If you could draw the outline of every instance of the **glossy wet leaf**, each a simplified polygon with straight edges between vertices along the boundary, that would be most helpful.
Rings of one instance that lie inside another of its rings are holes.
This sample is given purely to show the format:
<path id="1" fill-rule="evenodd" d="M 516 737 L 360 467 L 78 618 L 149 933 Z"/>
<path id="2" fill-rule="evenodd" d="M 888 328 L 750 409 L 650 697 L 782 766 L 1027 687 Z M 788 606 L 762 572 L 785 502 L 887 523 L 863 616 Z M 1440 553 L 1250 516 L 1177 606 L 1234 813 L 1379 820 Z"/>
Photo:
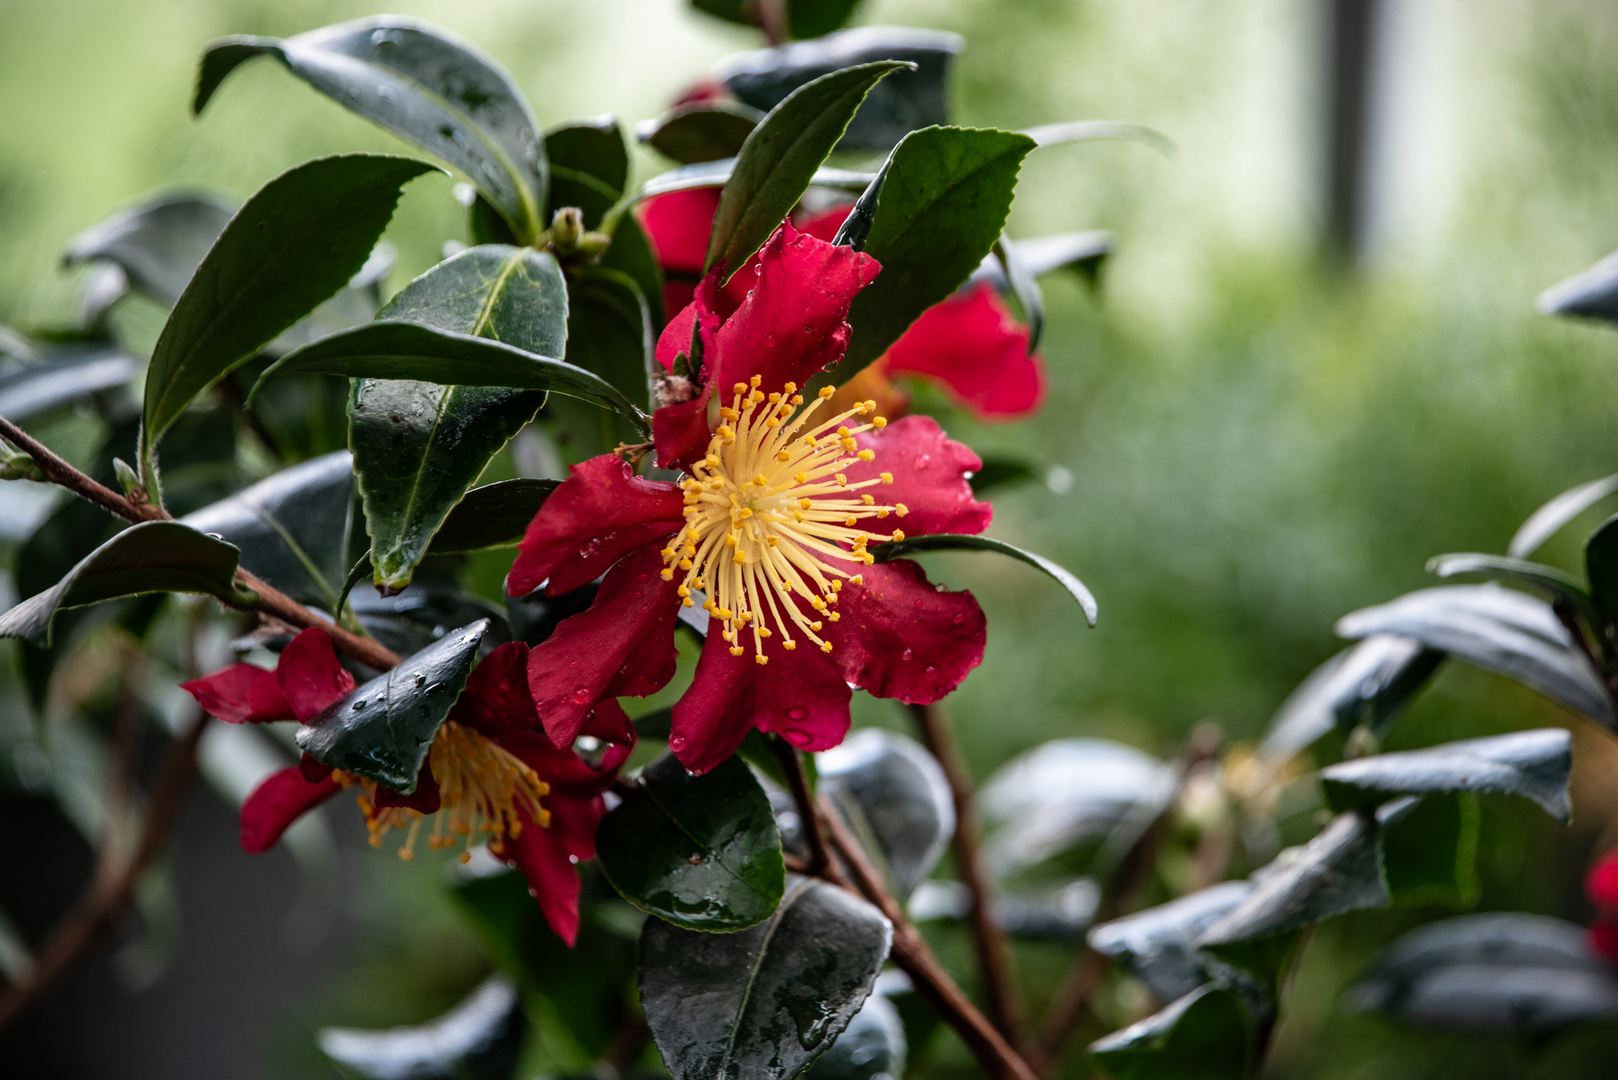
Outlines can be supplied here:
<path id="1" fill-rule="evenodd" d="M 628 155 L 621 131 L 614 116 L 604 116 L 571 121 L 548 130 L 544 137 L 551 174 L 551 188 L 545 218 L 548 223 L 560 208 L 576 207 L 583 211 L 585 227 L 594 227 L 623 194 L 628 174 Z"/>
<path id="2" fill-rule="evenodd" d="M 17 422 L 126 386 L 138 369 L 139 363 L 132 355 L 110 347 L 91 347 L 53 350 L 44 361 L 7 371 L 0 378 L 0 415 Z"/>
<path id="3" fill-rule="evenodd" d="M 1549 605 L 1534 597 L 1493 586 L 1450 586 L 1417 591 L 1381 605 L 1357 611 L 1339 620 L 1335 630 L 1342 637 L 1359 638 L 1377 634 L 1405 636 L 1436 650 L 1451 653 L 1482 668 L 1513 678 L 1547 697 L 1610 728 L 1618 724 L 1610 698 L 1586 657 L 1576 648 Z"/>
<path id="4" fill-rule="evenodd" d="M 1592 602 L 1599 616 L 1610 622 L 1618 622 L 1618 516 L 1604 522 L 1590 535 L 1585 544 L 1585 561 Z"/>
<path id="5" fill-rule="evenodd" d="M 1368 971 L 1346 996 L 1350 1007 L 1408 1024 L 1434 1027 L 1519 1032 L 1549 1029 L 1618 1016 L 1618 971 L 1590 951 L 1586 927 L 1550 917 L 1516 913 L 1492 913 L 1454 918 L 1420 927 L 1395 941 L 1373 961 Z"/>
<path id="6" fill-rule="evenodd" d="M 1579 610 L 1594 615 L 1591 599 L 1582 582 L 1559 569 L 1525 560 L 1478 553 L 1458 553 L 1438 556 L 1428 561 L 1428 570 L 1442 579 L 1463 575 L 1476 575 L 1525 585 L 1555 597 L 1561 597 L 1577 606 Z"/>
<path id="7" fill-rule="evenodd" d="M 951 294 L 970 275 L 998 239 L 1009 210 L 1021 161 L 1036 144 L 1025 135 L 990 129 L 931 127 L 910 133 L 895 147 L 886 166 L 864 251 L 881 263 L 883 273 L 856 297 L 849 318 L 853 331 L 849 351 L 837 370 L 837 379 L 844 382 L 887 350 L 922 312 Z"/>
<path id="8" fill-rule="evenodd" d="M 908 1049 L 903 1020 L 894 1004 L 880 991 L 871 994 L 830 1049 L 811 1068 L 808 1074 L 814 1080 L 892 1080 L 904 1075 Z"/>
<path id="9" fill-rule="evenodd" d="M 1604 258 L 1592 267 L 1560 282 L 1541 293 L 1537 300 L 1537 307 L 1541 314 L 1585 317 L 1610 322 L 1618 322 L 1618 252 Z"/>
<path id="10" fill-rule="evenodd" d="M 42 647 L 51 644 L 53 623 L 59 611 L 147 593 L 166 592 L 202 593 L 238 605 L 250 602 L 253 596 L 238 589 L 233 582 L 241 552 L 232 546 L 178 522 L 154 521 L 134 525 L 112 537 L 75 565 L 59 582 L 0 615 L 0 637 L 24 638 Z"/>
<path id="11" fill-rule="evenodd" d="M 119 268 L 131 289 L 165 308 L 171 308 L 182 294 L 196 270 L 233 215 L 235 208 L 212 196 L 184 194 L 159 197 L 116 214 L 74 237 L 62 261 L 69 266 L 87 262 L 104 262 Z"/>
<path id="12" fill-rule="evenodd" d="M 1028 354 L 1034 354 L 1042 337 L 1045 319 L 1044 300 L 1033 269 L 1024 259 L 1019 245 L 1003 233 L 994 249 L 1002 268 L 1009 288 L 1028 326 Z"/>
<path id="13" fill-rule="evenodd" d="M 441 555 L 517 545 L 540 506 L 561 481 L 534 479 L 513 479 L 471 489 L 451 511 L 435 535 L 428 554 Z"/>
<path id="14" fill-rule="evenodd" d="M 1091 1044 L 1087 1052 L 1098 1068 L 1115 1080 L 1246 1080 L 1254 1054 L 1252 1020 L 1236 991 L 1208 984 L 1190 992 L 1149 1017 Z"/>
<path id="15" fill-rule="evenodd" d="M 775 913 L 762 924 L 733 934 L 708 934 L 681 928 L 658 919 L 647 920 L 641 943 L 640 998 L 655 1042 L 675 1080 L 751 1080 L 762 1077 L 784 1079 L 795 1076 L 828 1049 L 865 1002 L 891 944 L 892 929 L 880 912 L 861 898 L 825 882 L 793 876 Z"/>
<path id="16" fill-rule="evenodd" d="M 1093 281 L 1102 263 L 1112 253 L 1114 238 L 1112 233 L 1099 230 L 1089 230 L 1018 239 L 1017 245 L 1024 262 L 1036 277 L 1071 267 Z"/>
<path id="17" fill-rule="evenodd" d="M 1508 554 L 1515 558 L 1526 558 L 1554 534 L 1580 514 L 1605 498 L 1618 492 L 1618 474 L 1582 484 L 1565 492 L 1550 500 L 1533 513 L 1519 528 L 1508 545 Z"/>
<path id="18" fill-rule="evenodd" d="M 225 77 L 242 63 L 259 55 L 273 55 L 298 77 L 334 101 L 464 172 L 504 217 L 521 241 L 530 241 L 548 224 L 540 219 L 547 192 L 547 164 L 538 127 L 519 89 L 495 62 L 471 46 L 426 23 L 393 17 L 359 19 L 288 38 L 230 37 L 210 43 L 202 58 L 193 110 L 199 114 Z"/>
<path id="19" fill-rule="evenodd" d="M 982 500 L 987 493 L 997 488 L 1024 483 L 1042 481 L 1046 474 L 1046 469 L 1030 460 L 1004 455 L 982 457 L 983 465 L 969 479 L 975 497 Z"/>
<path id="20" fill-rule="evenodd" d="M 769 917 L 781 901 L 786 879 L 780 840 L 768 798 L 745 764 L 735 756 L 702 777 L 689 775 L 672 754 L 664 754 L 646 768 L 619 805 L 602 820 L 596 837 L 597 857 L 608 879 L 630 903 L 671 923 L 694 930 L 733 931 L 752 926 Z"/>
<path id="21" fill-rule="evenodd" d="M 1340 762 L 1321 771 L 1321 778 L 1328 803 L 1336 810 L 1383 801 L 1398 795 L 1455 792 L 1514 795 L 1532 800 L 1564 824 L 1571 820 L 1572 808 L 1569 786 L 1572 763 L 1572 737 L 1564 729 L 1543 729 L 1453 742 L 1418 750 L 1381 754 Z"/>
<path id="22" fill-rule="evenodd" d="M 225 500 L 186 516 L 182 522 L 204 533 L 216 534 L 241 550 L 241 559 L 256 575 L 297 600 L 333 611 L 345 576 L 354 479 L 352 457 L 344 450 L 285 469 Z"/>
<path id="23" fill-rule="evenodd" d="M 413 792 L 434 737 L 461 692 L 477 658 L 479 646 L 490 624 L 480 621 L 454 631 L 403 660 L 398 666 L 363 684 L 298 728 L 298 747 L 326 765 L 366 777 L 406 794 Z"/>
<path id="24" fill-rule="evenodd" d="M 1176 151 L 1175 144 L 1164 135 L 1146 126 L 1129 122 L 1100 120 L 1059 122 L 1028 129 L 1024 133 L 1034 140 L 1040 148 L 1101 139 L 1127 139 L 1142 142 L 1166 154 Z"/>
<path id="25" fill-rule="evenodd" d="M 1195 944 L 1202 935 L 1252 892 L 1252 882 L 1238 880 L 1219 883 L 1134 914 L 1096 926 L 1086 936 L 1091 947 L 1143 982 L 1159 1002 L 1172 1002 L 1197 989 L 1210 979 Z"/>
<path id="26" fill-rule="evenodd" d="M 802 0 L 789 6 L 788 17 L 794 36 L 817 38 L 773 49 L 740 53 L 719 62 L 712 75 L 744 104 L 768 112 L 800 86 L 835 71 L 877 61 L 901 61 L 915 66 L 913 70 L 898 73 L 873 89 L 838 144 L 838 149 L 887 151 L 912 130 L 948 122 L 948 85 L 955 58 L 965 45 L 959 35 L 925 29 L 892 27 L 864 27 L 823 36 L 797 33 L 798 26 L 822 25 L 833 21 L 799 13 L 800 5 L 809 2 L 847 7 L 848 0 Z"/>
<path id="27" fill-rule="evenodd" d="M 763 117 L 763 112 L 745 105 L 726 102 L 701 102 L 678 106 L 654 120 L 646 121 L 636 127 L 636 139 L 681 164 L 692 164 L 732 158 L 738 154 L 744 141 Z"/>
<path id="28" fill-rule="evenodd" d="M 1198 947 L 1229 945 L 1272 936 L 1313 924 L 1348 911 L 1385 906 L 1390 902 L 1387 886 L 1382 877 L 1377 840 L 1378 826 L 1375 816 L 1361 811 L 1341 814 L 1305 846 L 1285 850 L 1278 858 L 1251 876 L 1255 888 L 1198 939 Z"/>
<path id="29" fill-rule="evenodd" d="M 352 154 L 317 159 L 294 168 L 266 184 L 228 224 L 179 299 L 156 343 L 147 375 L 143 415 L 142 476 L 152 483 L 157 442 L 201 392 L 338 290 L 363 266 L 391 217 L 404 183 L 432 169 L 426 163 L 381 155 Z"/>
<path id="30" fill-rule="evenodd" d="M 1424 794 L 1415 805 L 1383 825 L 1380 838 L 1383 870 L 1392 903 L 1399 906 L 1444 906 L 1461 911 L 1476 905 L 1480 891 L 1477 869 L 1477 855 L 1481 829 L 1481 812 L 1477 797 L 1469 793 Z"/>
<path id="31" fill-rule="evenodd" d="M 886 562 L 913 554 L 934 551 L 985 551 L 1005 555 L 1039 569 L 1059 583 L 1080 606 L 1089 625 L 1095 627 L 1097 615 L 1096 601 L 1086 586 L 1072 574 L 1054 561 L 992 538 L 974 535 L 940 533 L 914 537 L 879 545 L 871 551 L 878 562 Z"/>
<path id="32" fill-rule="evenodd" d="M 705 261 L 705 271 L 722 264 L 726 278 L 745 264 L 796 205 L 871 88 L 888 75 L 907 66 L 899 62 L 884 61 L 854 66 L 828 73 L 794 90 L 769 112 L 744 142 L 719 201 Z"/>
<path id="33" fill-rule="evenodd" d="M 877 865 L 884 869 L 897 897 L 903 901 L 928 876 L 954 836 L 955 816 L 949 787 L 940 765 L 917 741 L 878 728 L 857 731 L 837 747 L 818 756 L 819 790 L 831 800 Z"/>
<path id="34" fill-rule="evenodd" d="M 651 382 L 655 329 L 645 295 L 628 275 L 602 266 L 580 270 L 569 281 L 569 332 L 567 361 L 604 379 L 638 408 L 649 413 L 653 408 Z M 545 413 L 558 437 L 568 445 L 570 454 L 586 457 L 608 452 L 621 443 L 633 443 L 641 437 L 637 426 L 627 417 L 580 400 L 551 398 Z M 633 224 L 628 218 L 619 229 Z"/>
<path id="35" fill-rule="evenodd" d="M 371 1080 L 508 1080 L 516 1074 L 529 1024 L 517 990 L 504 976 L 491 976 L 450 1011 L 424 1024 L 377 1030 L 331 1027 L 320 1027 L 315 1038 L 321 1051 L 348 1074 Z"/>
<path id="36" fill-rule="evenodd" d="M 365 630 L 397 654 L 408 655 L 437 642 L 457 627 L 485 619 L 491 622 L 483 644 L 493 647 L 510 639 L 509 629 L 500 607 L 487 599 L 447 586 L 431 586 L 417 583 L 394 595 L 384 596 L 371 589 L 358 589 L 349 597 L 348 606 Z"/>
<path id="37" fill-rule="evenodd" d="M 1386 733 L 1412 699 L 1442 663 L 1445 654 L 1427 648 L 1412 639 L 1375 634 L 1346 649 L 1315 669 L 1288 697 L 1272 719 L 1260 750 L 1265 755 L 1291 756 L 1335 729 L 1346 733 L 1363 722 L 1378 737 Z"/>

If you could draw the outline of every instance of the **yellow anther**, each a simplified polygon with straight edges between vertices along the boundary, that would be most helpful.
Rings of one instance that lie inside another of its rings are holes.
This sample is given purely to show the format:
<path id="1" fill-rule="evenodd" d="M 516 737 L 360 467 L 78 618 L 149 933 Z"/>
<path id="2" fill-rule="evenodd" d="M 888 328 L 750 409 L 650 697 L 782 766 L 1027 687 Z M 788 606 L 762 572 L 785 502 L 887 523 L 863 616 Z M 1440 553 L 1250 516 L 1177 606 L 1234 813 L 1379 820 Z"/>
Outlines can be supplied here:
<path id="1" fill-rule="evenodd" d="M 780 462 L 784 463 L 790 461 L 792 457 L 792 455 L 790 451 L 784 449 L 777 452 L 776 459 Z"/>
<path id="2" fill-rule="evenodd" d="M 665 568 L 660 572 L 661 576 L 664 581 L 672 581 L 674 573 L 672 568 Z"/>
<path id="3" fill-rule="evenodd" d="M 752 508 L 742 508 L 737 515 L 740 520 L 745 520 L 754 516 Z M 754 484 L 758 484 L 757 479 Z M 765 486 L 761 484 L 758 486 Z"/>
<path id="4" fill-rule="evenodd" d="M 772 631 L 766 627 L 761 627 L 758 632 L 762 638 L 768 638 L 772 636 Z"/>
<path id="5" fill-rule="evenodd" d="M 727 406 L 722 406 L 719 411 L 720 416 L 726 420 L 732 421 L 740 419 L 740 412 Z"/>
<path id="6" fill-rule="evenodd" d="M 886 427 L 888 422 L 885 417 L 877 416 L 871 420 L 872 427 L 879 430 Z"/>
<path id="7" fill-rule="evenodd" d="M 811 629 L 817 632 L 821 631 L 823 628 L 823 622 L 816 620 L 810 623 Z"/>
<path id="8" fill-rule="evenodd" d="M 840 613 L 834 611 L 827 614 L 827 619 L 832 622 L 840 621 Z"/>
<path id="9" fill-rule="evenodd" d="M 768 663 L 768 657 L 762 654 L 755 654 L 755 660 L 757 664 L 764 665 Z"/>
<path id="10" fill-rule="evenodd" d="M 808 477 L 807 473 L 800 471 L 794 475 L 795 482 L 799 484 L 804 484 L 808 482 Z"/>
<path id="11" fill-rule="evenodd" d="M 694 607 L 694 600 L 688 596 L 682 599 L 682 607 Z"/>
<path id="12" fill-rule="evenodd" d="M 716 455 L 711 453 L 705 456 L 704 462 L 707 467 L 711 469 L 720 467 L 720 458 Z"/>
<path id="13" fill-rule="evenodd" d="M 722 439 L 729 439 L 734 438 L 734 431 L 727 424 L 721 424 L 714 433 Z"/>
<path id="14" fill-rule="evenodd" d="M 845 517 L 844 522 L 845 526 L 851 527 L 857 524 L 858 519 L 856 515 L 850 514 Z"/>
<path id="15" fill-rule="evenodd" d="M 784 393 L 790 395 L 795 393 L 798 389 L 798 385 L 794 382 L 788 380 L 783 387 Z"/>
<path id="16" fill-rule="evenodd" d="M 682 570 L 689 570 L 694 566 L 690 558 L 682 558 L 678 564 L 679 568 Z M 665 580 L 669 580 L 667 577 Z"/>
<path id="17" fill-rule="evenodd" d="M 896 513 L 902 518 L 908 514 L 908 509 L 906 505 L 902 503 L 897 503 L 894 508 Z"/>
<path id="18" fill-rule="evenodd" d="M 793 406 L 798 406 L 803 404 L 803 397 L 795 393 L 789 400 L 789 404 Z"/>
<path id="19" fill-rule="evenodd" d="M 755 486 L 764 487 L 769 486 L 769 480 L 764 474 L 760 473 L 753 478 L 752 482 Z"/>
<path id="20" fill-rule="evenodd" d="M 727 534 L 726 541 L 727 546 L 734 548 L 738 543 L 738 538 L 735 533 Z"/>
<path id="21" fill-rule="evenodd" d="M 858 574 L 852 576 L 849 580 L 850 583 L 857 586 L 859 585 L 863 585 L 863 576 Z"/>
<path id="22" fill-rule="evenodd" d="M 736 646 L 732 646 L 729 651 L 733 657 L 738 657 L 744 654 L 745 649 L 738 645 Z"/>
<path id="23" fill-rule="evenodd" d="M 831 583 L 831 588 L 834 593 L 840 592 L 842 588 L 842 581 L 834 578 Z"/>
<path id="24" fill-rule="evenodd" d="M 831 642 L 827 641 L 828 642 L 822 642 L 820 648 L 823 653 L 829 653 L 832 651 L 833 647 Z"/>
<path id="25" fill-rule="evenodd" d="M 770 393 L 767 398 L 770 404 L 774 405 L 779 403 L 783 396 L 779 393 Z"/>
<path id="26" fill-rule="evenodd" d="M 743 382 L 738 382 L 733 385 L 732 391 L 736 395 L 741 395 L 747 393 L 748 389 L 748 385 Z"/>
<path id="27" fill-rule="evenodd" d="M 819 596 L 813 596 L 809 598 L 810 606 L 817 611 L 822 611 L 826 607 L 824 602 Z"/>
<path id="28" fill-rule="evenodd" d="M 767 539 L 767 543 L 769 547 L 773 548 L 778 546 L 780 542 L 780 537 L 772 534 Z"/>
<path id="29" fill-rule="evenodd" d="M 709 599 L 710 600 L 705 600 L 702 606 L 704 610 L 711 612 L 717 612 L 717 605 L 713 600 Z"/>
<path id="30" fill-rule="evenodd" d="M 788 650 L 795 650 L 796 646 L 796 641 L 789 639 L 787 639 L 782 642 L 783 647 Z"/>
<path id="31" fill-rule="evenodd" d="M 758 387 L 762 381 L 762 375 L 756 374 L 750 377 L 750 383 L 752 387 Z"/>
<path id="32" fill-rule="evenodd" d="M 813 500 L 807 496 L 799 499 L 799 507 L 804 510 L 808 510 L 813 508 Z"/>
<path id="33" fill-rule="evenodd" d="M 836 390 L 832 387 L 828 386 L 826 387 L 822 387 L 818 392 L 818 396 L 822 399 L 828 399 L 833 396 Z"/>
<path id="34" fill-rule="evenodd" d="M 862 493 L 860 497 L 862 501 L 866 505 L 873 505 L 875 501 L 874 497 L 868 493 Z"/>
<path id="35" fill-rule="evenodd" d="M 874 460 L 875 452 L 869 449 L 859 450 L 856 456 L 861 460 L 868 462 Z"/>
<path id="36" fill-rule="evenodd" d="M 848 438 L 851 434 L 851 430 L 845 426 L 840 426 L 837 430 L 837 435 L 841 438 Z"/>
<path id="37" fill-rule="evenodd" d="M 848 479 L 845 473 L 836 473 L 834 479 L 839 486 L 847 487 Z"/>
<path id="38" fill-rule="evenodd" d="M 733 562 L 739 565 L 745 565 L 747 560 L 745 551 L 737 550 L 733 556 Z"/>
<path id="39" fill-rule="evenodd" d="M 723 620 L 728 620 L 732 619 L 733 615 L 732 611 L 727 608 L 720 608 L 717 615 Z"/>

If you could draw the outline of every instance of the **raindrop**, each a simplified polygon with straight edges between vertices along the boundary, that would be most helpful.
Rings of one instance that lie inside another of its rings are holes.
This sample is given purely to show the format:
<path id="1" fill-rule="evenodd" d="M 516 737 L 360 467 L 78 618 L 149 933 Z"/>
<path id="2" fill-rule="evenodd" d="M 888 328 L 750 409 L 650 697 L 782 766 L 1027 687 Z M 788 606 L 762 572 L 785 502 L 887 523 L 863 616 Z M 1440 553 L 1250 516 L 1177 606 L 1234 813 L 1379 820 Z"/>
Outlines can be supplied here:
<path id="1" fill-rule="evenodd" d="M 809 733 L 798 730 L 788 730 L 785 734 L 786 739 L 794 745 L 801 748 L 809 745 L 812 741 L 812 737 Z"/>
<path id="2" fill-rule="evenodd" d="M 807 710 L 801 707 L 795 706 L 787 710 L 787 715 L 792 721 L 800 722 L 806 719 L 808 715 Z"/>
<path id="3" fill-rule="evenodd" d="M 601 540 L 598 538 L 593 538 L 589 540 L 578 549 L 578 553 L 581 558 L 588 558 L 598 553 L 601 547 Z"/>
<path id="4" fill-rule="evenodd" d="M 937 675 L 937 669 L 935 665 L 929 664 L 923 667 L 923 675 L 929 679 Z"/>
<path id="5" fill-rule="evenodd" d="M 964 613 L 957 613 L 952 617 L 952 622 L 956 625 L 964 624 L 965 618 Z"/>
<path id="6" fill-rule="evenodd" d="M 907 647 L 901 652 L 901 659 L 907 661 L 911 660 L 914 655 L 913 650 Z"/>
<path id="7" fill-rule="evenodd" d="M 367 702 L 363 699 L 358 699 L 352 704 L 352 708 L 356 711 L 363 710 L 366 706 Z"/>
<path id="8" fill-rule="evenodd" d="M 926 453 L 919 453 L 914 457 L 913 466 L 918 470 L 927 468 L 931 460 L 931 456 Z"/>
<path id="9" fill-rule="evenodd" d="M 767 348 L 774 348 L 776 345 L 776 335 L 772 332 L 768 332 L 765 337 L 764 343 Z"/>
<path id="10" fill-rule="evenodd" d="M 684 750 L 688 742 L 687 737 L 681 734 L 673 734 L 670 738 L 668 744 L 671 751 L 677 754 Z"/>
<path id="11" fill-rule="evenodd" d="M 922 600 L 919 598 L 913 601 L 913 606 L 918 609 L 922 608 L 924 606 Z"/>
<path id="12" fill-rule="evenodd" d="M 585 705 L 590 703 L 591 699 L 591 691 L 586 687 L 581 686 L 576 689 L 573 695 L 573 700 L 576 704 Z"/>

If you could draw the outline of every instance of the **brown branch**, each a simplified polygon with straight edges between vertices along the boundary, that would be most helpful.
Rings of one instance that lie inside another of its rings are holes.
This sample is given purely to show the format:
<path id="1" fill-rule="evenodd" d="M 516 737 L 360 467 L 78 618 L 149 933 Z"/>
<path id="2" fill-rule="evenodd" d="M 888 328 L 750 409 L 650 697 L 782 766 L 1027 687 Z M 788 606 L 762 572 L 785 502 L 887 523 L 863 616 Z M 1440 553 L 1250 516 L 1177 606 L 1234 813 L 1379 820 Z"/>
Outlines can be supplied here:
<path id="1" fill-rule="evenodd" d="M 845 823 L 830 804 L 823 801 L 819 806 L 831 844 L 857 882 L 857 890 L 879 908 L 893 926 L 892 961 L 908 975 L 916 988 L 960 1036 L 989 1075 L 1004 1080 L 1039 1080 L 1036 1074 L 998 1030 L 984 1016 L 938 962 L 931 949 L 907 918 Z M 830 879 L 846 887 L 850 887 L 834 864 L 830 865 Z"/>
<path id="2" fill-rule="evenodd" d="M 1001 1033 L 1016 1046 L 1027 1045 L 1026 1013 L 1017 982 L 1008 937 L 997 917 L 996 900 L 984 868 L 973 802 L 973 787 L 942 704 L 912 705 L 911 710 L 927 748 L 939 762 L 948 781 L 957 824 L 953 841 L 958 873 L 970 896 L 969 920 L 972 927 L 978 970 L 988 1013 Z"/>
<path id="3" fill-rule="evenodd" d="M 797 749 L 780 736 L 771 736 L 768 740 L 781 764 L 800 817 L 809 852 L 804 872 L 812 876 L 821 876 L 830 863 L 826 841 Z"/>
<path id="4" fill-rule="evenodd" d="M 244 569 L 238 569 L 235 579 L 240 586 L 259 595 L 256 604 L 235 605 L 245 610 L 255 610 L 298 628 L 318 627 L 330 633 L 338 649 L 379 672 L 397 665 L 401 658 L 374 639 L 358 635 L 315 613 Z M 88 476 L 61 458 L 4 417 L 0 415 L 0 435 L 30 455 L 50 481 L 133 523 L 170 519 L 170 515 L 160 507 L 132 501 Z"/>
<path id="5" fill-rule="evenodd" d="M 163 848 L 177 822 L 195 769 L 197 749 L 208 718 L 199 711 L 188 730 L 168 748 L 156 780 L 141 837 L 129 859 L 110 872 L 99 872 L 79 905 L 54 931 L 41 950 L 31 974 L 0 995 L 0 1033 L 17 1021 L 76 968 L 85 955 L 116 929 L 132 903 L 140 877 Z"/>

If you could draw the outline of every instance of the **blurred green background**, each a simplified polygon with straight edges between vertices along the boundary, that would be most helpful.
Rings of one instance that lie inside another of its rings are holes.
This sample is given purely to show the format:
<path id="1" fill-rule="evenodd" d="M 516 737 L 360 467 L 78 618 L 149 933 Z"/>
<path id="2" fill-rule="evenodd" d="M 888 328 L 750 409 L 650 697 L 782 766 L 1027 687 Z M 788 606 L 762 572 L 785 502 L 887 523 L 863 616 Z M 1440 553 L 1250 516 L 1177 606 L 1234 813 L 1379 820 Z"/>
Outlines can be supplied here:
<path id="1" fill-rule="evenodd" d="M 858 22 L 948 28 L 966 36 L 953 98 L 960 122 L 1010 127 L 1087 117 L 1148 123 L 1178 144 L 1172 157 L 1123 141 L 1054 148 L 1029 159 L 1010 226 L 1014 237 L 1090 227 L 1114 230 L 1118 249 L 1095 293 L 1076 279 L 1047 279 L 1049 400 L 1032 422 L 985 426 L 943 409 L 947 428 L 979 450 L 1026 453 L 1059 468 L 1052 488 L 1015 488 L 997 499 L 996 535 L 1059 559 L 1087 581 L 1102 605 L 1094 632 L 1046 581 L 1014 562 L 940 556 L 931 572 L 980 596 L 992 624 L 987 660 L 949 704 L 978 776 L 1044 739 L 1081 734 L 1113 738 L 1168 756 L 1195 722 L 1212 718 L 1234 739 L 1254 739 L 1288 690 L 1337 647 L 1330 629 L 1338 615 L 1428 583 L 1424 560 L 1447 550 L 1501 551 L 1518 522 L 1555 492 L 1614 470 L 1618 336 L 1534 314 L 1535 293 L 1618 246 L 1618 8 L 1598 0 L 1406 0 L 1381 29 L 1366 251 L 1356 267 L 1321 257 L 1322 5 L 1305 0 L 870 0 Z M 79 277 L 57 267 L 69 237 L 152 189 L 208 188 L 243 198 L 276 173 L 311 156 L 349 150 L 408 151 L 264 61 L 242 69 L 198 121 L 187 113 L 197 56 L 207 40 L 229 33 L 285 35 L 378 10 L 346 0 L 4 0 L 0 15 L 0 323 L 39 327 L 72 319 Z M 482 974 L 477 951 L 420 864 L 361 863 L 353 930 L 262 1003 L 219 1063 L 228 1076 L 331 1076 L 309 1041 L 314 1023 L 415 1023 L 451 1003 Z M 508 67 L 544 122 L 609 111 L 630 122 L 654 115 L 722 55 L 758 44 L 748 31 L 704 19 L 674 0 L 446 0 L 393 6 L 463 34 Z M 1573 1035 L 1530 1051 L 1478 1039 L 1403 1033 L 1337 1012 L 1335 997 L 1369 952 L 1423 913 L 1350 916 L 1315 935 L 1268 1075 L 1326 1078 L 1587 1075 L 1593 1036 Z M 1482 904 L 1584 918 L 1577 882 L 1614 806 L 1611 741 L 1581 730 L 1577 827 L 1564 833 L 1523 805 L 1485 804 Z M 1452 665 L 1397 731 L 1390 749 L 1570 719 L 1506 682 Z M 446 177 L 410 186 L 388 238 L 401 251 L 391 289 L 428 267 L 462 223 Z M 132 303 L 119 316 L 138 340 L 151 340 L 159 316 Z M 1045 991 L 1065 961 L 1047 951 L 1025 957 Z M 900 725 L 896 706 L 863 700 L 858 723 Z M 1571 569 L 1584 528 L 1572 528 L 1548 552 Z M 638 151 L 640 177 L 663 167 Z"/>

